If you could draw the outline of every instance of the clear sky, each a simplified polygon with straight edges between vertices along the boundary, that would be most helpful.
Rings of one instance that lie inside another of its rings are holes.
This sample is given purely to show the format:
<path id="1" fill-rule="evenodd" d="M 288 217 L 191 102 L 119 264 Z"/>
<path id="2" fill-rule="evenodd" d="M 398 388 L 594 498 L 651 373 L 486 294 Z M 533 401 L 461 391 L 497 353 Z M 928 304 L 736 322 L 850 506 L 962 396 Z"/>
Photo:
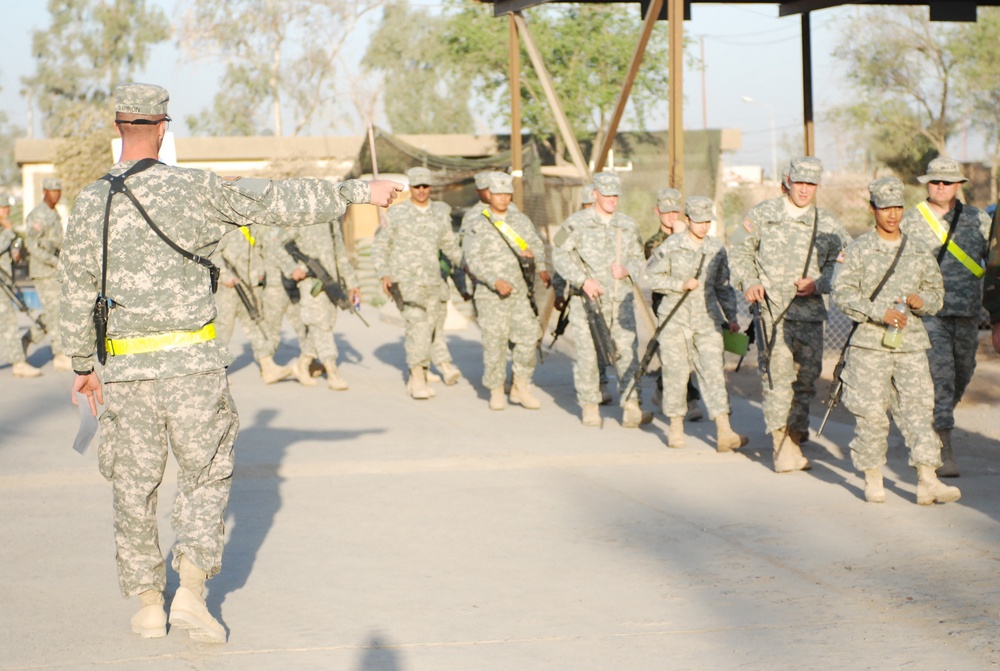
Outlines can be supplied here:
<path id="1" fill-rule="evenodd" d="M 726 159 L 728 164 L 758 164 L 770 173 L 772 142 L 772 114 L 777 133 L 777 151 L 779 164 L 802 149 L 802 94 L 800 17 L 779 18 L 776 3 L 746 5 L 695 4 L 685 30 L 694 43 L 690 55 L 698 56 L 700 44 L 704 43 L 706 115 L 709 128 L 740 128 L 743 132 L 743 149 Z M 30 50 L 32 31 L 48 26 L 49 16 L 44 2 L 8 2 L 4 12 L 5 44 L 0 69 L 0 106 L 18 126 L 27 126 L 27 104 L 19 94 L 21 77 L 34 71 Z M 841 7 L 812 13 L 814 100 L 817 119 L 817 153 L 831 167 L 837 167 L 838 148 L 829 128 L 821 122 L 825 110 L 844 101 L 843 66 L 832 58 L 840 23 L 857 8 Z M 171 115 L 178 121 L 209 106 L 221 73 L 219 64 L 185 62 L 173 42 L 155 47 L 149 68 L 136 79 L 162 84 L 171 91 Z M 685 74 L 685 124 L 690 129 L 703 128 L 702 71 L 688 68 Z M 352 46 L 344 51 L 360 59 L 371 23 L 355 34 Z M 651 130 L 667 127 L 667 103 L 665 91 L 662 113 L 650 120 Z M 177 0 L 155 0 L 175 20 Z M 437 2 L 410 2 L 436 12 L 440 6 Z M 494 131 L 507 131 L 488 119 L 481 123 Z M 180 135 L 187 133 L 184 123 L 175 123 L 172 129 Z M 978 147 L 970 147 L 970 159 L 978 158 Z M 742 97 L 751 97 L 755 103 L 744 103 Z"/>

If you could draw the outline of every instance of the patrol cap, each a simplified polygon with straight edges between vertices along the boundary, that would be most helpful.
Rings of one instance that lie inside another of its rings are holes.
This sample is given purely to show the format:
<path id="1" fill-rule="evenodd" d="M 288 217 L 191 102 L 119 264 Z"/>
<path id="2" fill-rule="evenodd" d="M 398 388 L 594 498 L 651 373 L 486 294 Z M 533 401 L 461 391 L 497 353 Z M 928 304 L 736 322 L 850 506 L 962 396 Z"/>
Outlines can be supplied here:
<path id="1" fill-rule="evenodd" d="M 418 166 L 409 169 L 405 173 L 409 181 L 409 186 L 428 186 L 432 185 L 433 179 L 431 171 L 427 168 Z"/>
<path id="2" fill-rule="evenodd" d="M 512 177 L 508 174 L 503 172 L 495 171 L 488 174 L 488 188 L 492 194 L 513 194 L 514 191 Z"/>
<path id="3" fill-rule="evenodd" d="M 490 171 L 483 171 L 476 173 L 474 178 L 475 182 L 475 189 L 480 190 L 488 189 Z"/>
<path id="4" fill-rule="evenodd" d="M 612 172 L 600 172 L 595 174 L 593 178 L 595 189 L 602 195 L 607 197 L 612 196 L 617 196 L 621 194 L 621 181 L 618 175 Z"/>
<path id="5" fill-rule="evenodd" d="M 898 178 L 890 176 L 877 179 L 869 183 L 870 202 L 877 208 L 904 207 L 905 203 L 903 193 L 904 185 Z"/>
<path id="6" fill-rule="evenodd" d="M 593 196 L 593 192 L 595 188 L 593 182 L 586 184 L 582 187 L 581 200 L 582 205 L 591 205 L 594 201 Z"/>
<path id="7" fill-rule="evenodd" d="M 157 116 L 161 115 L 167 115 L 167 105 L 169 101 L 169 94 L 165 88 L 156 85 L 131 82 L 118 86 L 115 90 L 115 112 L 122 113 Z"/>
<path id="8" fill-rule="evenodd" d="M 4 190 L 0 190 L 0 208 L 10 207 L 12 198 L 10 192 Z"/>
<path id="9" fill-rule="evenodd" d="M 660 213 L 679 212 L 681 211 L 682 194 L 678 190 L 671 188 L 665 188 L 657 192 L 657 208 Z"/>
<path id="10" fill-rule="evenodd" d="M 932 181 L 941 181 L 949 183 L 957 183 L 969 181 L 962 173 L 960 164 L 956 160 L 945 157 L 937 157 L 931 161 L 928 165 L 926 174 L 917 178 L 921 184 L 926 184 Z"/>
<path id="11" fill-rule="evenodd" d="M 700 196 L 696 196 L 687 199 L 685 203 L 685 214 L 693 222 L 699 223 L 704 222 L 710 222 L 714 220 L 714 202 L 709 198 Z"/>
<path id="12" fill-rule="evenodd" d="M 42 185 L 43 190 L 48 191 L 62 191 L 62 184 L 60 179 L 54 178 L 47 178 L 43 180 Z"/>
<path id="13" fill-rule="evenodd" d="M 807 183 L 819 185 L 821 183 L 822 171 L 823 169 L 821 160 L 815 157 L 805 156 L 793 159 L 790 164 L 789 177 L 789 183 Z"/>
<path id="14" fill-rule="evenodd" d="M 786 189 L 791 189 L 791 184 L 790 180 L 791 164 L 786 164 L 783 169 L 781 175 L 781 182 L 782 186 Z"/>

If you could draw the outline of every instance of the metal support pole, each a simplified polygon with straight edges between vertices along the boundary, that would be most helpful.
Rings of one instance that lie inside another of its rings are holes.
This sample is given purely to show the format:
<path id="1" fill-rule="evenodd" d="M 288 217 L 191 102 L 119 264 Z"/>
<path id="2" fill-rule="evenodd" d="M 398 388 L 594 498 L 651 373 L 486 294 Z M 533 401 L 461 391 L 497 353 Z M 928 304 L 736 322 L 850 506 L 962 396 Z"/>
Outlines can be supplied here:
<path id="1" fill-rule="evenodd" d="M 510 80 L 509 86 L 511 102 L 511 153 L 513 185 L 514 190 L 513 201 L 518 208 L 524 210 L 523 195 L 523 169 L 521 115 L 520 45 L 517 26 L 513 14 L 508 14 L 509 38 Z"/>
<path id="2" fill-rule="evenodd" d="M 815 156 L 813 96 L 810 13 L 805 11 L 801 16 L 802 61 L 803 83 L 804 152 L 804 156 Z"/>
<path id="3" fill-rule="evenodd" d="M 668 0 L 669 46 L 669 176 L 670 186 L 683 192 L 684 173 L 683 156 L 684 151 L 683 96 L 683 32 L 684 0 Z"/>

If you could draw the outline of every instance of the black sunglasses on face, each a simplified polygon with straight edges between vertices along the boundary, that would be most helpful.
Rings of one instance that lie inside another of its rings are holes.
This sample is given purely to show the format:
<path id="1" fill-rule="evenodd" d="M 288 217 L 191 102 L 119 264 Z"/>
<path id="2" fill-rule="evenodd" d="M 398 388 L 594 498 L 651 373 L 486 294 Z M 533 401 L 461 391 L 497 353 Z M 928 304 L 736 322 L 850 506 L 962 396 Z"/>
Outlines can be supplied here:
<path id="1" fill-rule="evenodd" d="M 173 120 L 168 116 L 164 116 L 163 118 L 156 120 L 145 119 L 125 120 L 115 120 L 115 124 L 142 125 L 154 126 L 164 122 L 170 123 Z"/>

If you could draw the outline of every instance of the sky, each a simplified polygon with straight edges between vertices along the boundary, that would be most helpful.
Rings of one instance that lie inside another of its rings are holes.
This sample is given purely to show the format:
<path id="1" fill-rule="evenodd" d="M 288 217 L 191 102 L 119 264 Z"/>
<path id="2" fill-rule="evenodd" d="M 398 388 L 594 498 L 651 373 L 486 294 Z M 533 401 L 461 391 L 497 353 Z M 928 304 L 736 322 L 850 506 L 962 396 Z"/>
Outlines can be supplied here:
<path id="1" fill-rule="evenodd" d="M 709 128 L 741 128 L 744 147 L 725 159 L 728 165 L 761 164 L 770 175 L 773 146 L 777 152 L 779 165 L 802 150 L 802 92 L 800 16 L 779 18 L 777 3 L 743 5 L 694 4 L 691 9 L 692 18 L 684 27 L 693 44 L 689 55 L 699 56 L 700 45 L 704 45 L 704 88 L 707 105 L 702 105 L 702 71 L 688 67 L 685 72 L 685 126 L 690 129 L 702 129 L 705 118 Z M 821 121 L 824 111 L 847 100 L 842 65 L 832 57 L 840 27 L 856 8 L 842 7 L 812 12 L 814 107 L 817 119 L 817 153 L 829 168 L 839 168 L 839 151 L 831 130 Z M 0 63 L 0 106 L 17 126 L 28 126 L 27 103 L 19 94 L 20 78 L 34 71 L 30 50 L 32 32 L 47 26 L 50 19 L 44 2 L 5 2 L 5 36 L 4 53 Z M 208 108 L 222 74 L 221 64 L 185 61 L 173 41 L 155 47 L 148 67 L 136 79 L 164 85 L 171 93 L 171 116 L 177 121 Z M 367 35 L 379 18 L 377 14 L 352 36 L 352 45 L 343 52 L 360 59 L 367 43 Z M 652 130 L 667 128 L 666 91 L 661 113 L 654 113 L 647 125 Z M 154 0 L 173 19 L 177 19 L 179 0 Z M 432 1 L 411 0 L 411 4 L 425 8 L 429 12 L 439 11 L 441 5 Z M 476 124 L 496 132 L 510 132 L 488 118 Z M 179 136 L 188 133 L 183 122 L 171 126 Z M 969 147 L 969 156 L 959 158 L 977 159 L 977 147 Z M 753 103 L 743 102 L 744 97 L 753 98 Z"/>

